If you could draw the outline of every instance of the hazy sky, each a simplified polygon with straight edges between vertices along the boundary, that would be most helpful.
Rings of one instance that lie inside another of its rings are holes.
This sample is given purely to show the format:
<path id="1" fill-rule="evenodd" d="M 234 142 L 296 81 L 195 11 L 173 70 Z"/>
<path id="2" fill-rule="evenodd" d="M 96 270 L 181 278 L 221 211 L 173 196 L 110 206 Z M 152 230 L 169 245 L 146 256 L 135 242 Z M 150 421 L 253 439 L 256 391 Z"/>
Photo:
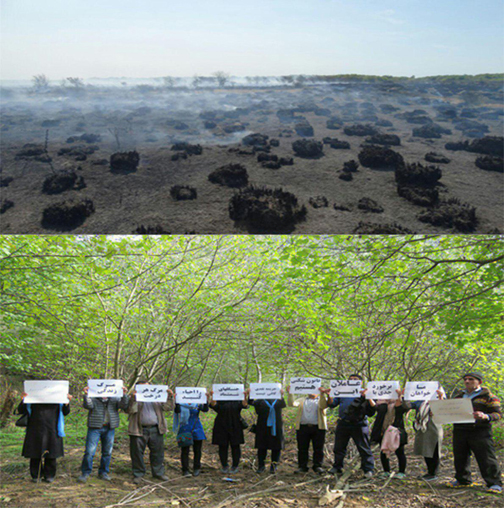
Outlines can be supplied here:
<path id="1" fill-rule="evenodd" d="M 504 2 L 499 0 L 166 0 L 1 0 L 1 43 L 0 78 L 5 79 L 29 79 L 35 74 L 44 73 L 52 80 L 70 77 L 144 77 L 209 75 L 219 70 L 235 75 L 336 74 L 346 73 L 404 75 L 470 74 L 504 72 Z"/>

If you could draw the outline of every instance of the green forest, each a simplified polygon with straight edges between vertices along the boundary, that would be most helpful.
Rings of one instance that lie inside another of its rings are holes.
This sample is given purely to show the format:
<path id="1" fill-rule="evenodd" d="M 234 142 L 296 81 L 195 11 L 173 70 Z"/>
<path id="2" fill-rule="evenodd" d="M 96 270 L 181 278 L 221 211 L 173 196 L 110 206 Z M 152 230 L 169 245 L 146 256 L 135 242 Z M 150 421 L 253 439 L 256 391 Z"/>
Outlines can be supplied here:
<path id="1" fill-rule="evenodd" d="M 338 235 L 286 236 L 68 236 L 0 236 L 0 364 L 2 452 L 0 459 L 3 486 L 19 489 L 28 463 L 19 455 L 24 432 L 13 424 L 24 380 L 68 380 L 74 398 L 66 445 L 77 449 L 65 454 L 69 484 L 80 463 L 85 437 L 85 413 L 82 407 L 82 391 L 89 379 L 122 379 L 130 393 L 141 378 L 158 385 L 211 387 L 213 383 L 289 382 L 290 376 L 318 376 L 326 387 L 330 379 L 344 379 L 356 372 L 366 380 L 399 380 L 402 386 L 409 380 L 438 380 L 449 395 L 462 386 L 463 373 L 477 370 L 484 374 L 484 385 L 502 400 L 504 396 L 503 286 L 504 278 L 504 238 L 498 235 L 459 236 L 437 235 L 377 236 Z M 417 496 L 431 496 L 432 504 L 401 504 L 397 492 L 387 499 L 379 484 L 376 491 L 381 501 L 362 491 L 346 498 L 345 506 L 403 506 L 456 507 L 463 498 L 466 506 L 497 506 L 496 500 L 482 493 L 470 498 L 437 496 L 430 485 L 419 488 Z M 242 506 L 316 506 L 313 491 L 316 479 L 307 491 L 311 495 L 295 498 L 296 477 L 288 492 L 278 494 L 281 503 L 258 497 L 256 502 Z M 163 500 L 158 506 L 227 506 L 223 495 L 199 504 L 180 490 L 149 494 Z M 76 506 L 141 506 L 127 503 L 119 491 L 106 500 L 90 496 L 89 484 L 76 494 Z M 494 430 L 502 465 L 503 430 L 501 421 Z M 5 506 L 16 506 L 12 489 L 4 495 Z M 50 506 L 62 507 L 68 493 L 62 493 Z M 116 448 L 124 441 L 127 456 L 127 437 L 116 434 Z M 205 415 L 204 427 L 211 429 L 213 414 Z M 278 479 L 255 489 L 272 489 Z M 178 461 L 176 444 L 171 443 L 174 463 Z M 127 477 L 127 457 L 123 459 L 124 481 Z M 125 435 L 126 415 L 121 416 L 121 428 Z M 153 496 L 142 501 L 156 507 Z M 334 424 L 338 411 L 328 417 Z"/>

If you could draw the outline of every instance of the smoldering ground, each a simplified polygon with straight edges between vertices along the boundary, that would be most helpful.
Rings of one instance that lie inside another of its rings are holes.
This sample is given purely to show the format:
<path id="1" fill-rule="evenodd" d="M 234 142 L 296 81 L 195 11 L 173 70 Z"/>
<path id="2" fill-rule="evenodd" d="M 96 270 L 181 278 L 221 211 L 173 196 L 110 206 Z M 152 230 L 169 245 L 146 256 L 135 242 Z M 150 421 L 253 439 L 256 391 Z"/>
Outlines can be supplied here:
<path id="1" fill-rule="evenodd" d="M 31 233 L 67 231 L 78 233 L 195 233 L 284 232 L 311 233 L 494 232 L 503 228 L 502 132 L 503 104 L 500 87 L 432 82 L 313 82 L 291 85 L 275 80 L 221 87 L 204 87 L 144 85 L 53 87 L 36 91 L 30 88 L 2 89 L 1 145 L 2 149 L 0 223 L 1 233 Z"/>

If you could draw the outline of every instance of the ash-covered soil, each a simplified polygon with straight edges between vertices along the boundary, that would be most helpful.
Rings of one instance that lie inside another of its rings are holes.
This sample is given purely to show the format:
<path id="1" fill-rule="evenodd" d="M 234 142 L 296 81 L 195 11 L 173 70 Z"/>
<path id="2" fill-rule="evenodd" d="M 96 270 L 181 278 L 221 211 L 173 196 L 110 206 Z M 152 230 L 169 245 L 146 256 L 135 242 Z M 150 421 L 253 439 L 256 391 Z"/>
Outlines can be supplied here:
<path id="1" fill-rule="evenodd" d="M 414 87 L 345 84 L 288 88 L 191 90 L 85 89 L 65 94 L 10 91 L 3 98 L 1 124 L 0 233 L 47 233 L 70 232 L 78 234 L 185 233 L 209 234 L 232 233 L 489 233 L 504 229 L 503 140 L 503 95 L 489 90 L 440 92 L 433 87 Z M 415 164 L 410 172 L 426 175 L 441 171 L 441 178 L 422 181 L 423 176 L 404 179 L 404 167 Z"/>

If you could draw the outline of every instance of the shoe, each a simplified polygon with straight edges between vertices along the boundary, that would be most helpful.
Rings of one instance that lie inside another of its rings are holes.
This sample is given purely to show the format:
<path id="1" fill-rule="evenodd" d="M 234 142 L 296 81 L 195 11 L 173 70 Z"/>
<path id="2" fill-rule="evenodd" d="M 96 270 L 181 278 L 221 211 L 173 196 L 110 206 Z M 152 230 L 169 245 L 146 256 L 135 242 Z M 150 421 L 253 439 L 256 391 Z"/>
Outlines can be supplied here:
<path id="1" fill-rule="evenodd" d="M 226 465 L 226 466 L 221 467 L 221 473 L 225 474 L 229 473 L 229 466 Z"/>
<path id="2" fill-rule="evenodd" d="M 391 474 L 392 473 L 388 472 L 385 471 L 383 472 L 378 475 L 378 478 L 383 479 L 389 478 Z"/>
<path id="3" fill-rule="evenodd" d="M 138 485 L 138 484 L 142 483 L 143 477 L 135 477 L 134 476 L 133 483 Z"/>
<path id="4" fill-rule="evenodd" d="M 327 472 L 330 474 L 340 475 L 342 474 L 342 470 L 340 469 L 335 468 L 337 467 L 333 467 Z"/>
<path id="5" fill-rule="evenodd" d="M 257 471 L 255 472 L 260 473 L 261 473 L 265 472 L 266 469 L 264 465 L 261 465 L 263 466 L 258 467 Z"/>
<path id="6" fill-rule="evenodd" d="M 323 474 L 325 471 L 322 467 L 318 466 L 313 468 L 313 471 L 318 474 Z"/>
<path id="7" fill-rule="evenodd" d="M 200 475 L 201 471 L 200 469 L 195 469 L 193 472 L 193 476 L 196 477 Z"/>
<path id="8" fill-rule="evenodd" d="M 493 485 L 489 487 L 488 486 L 487 492 L 495 494 L 502 494 L 502 487 L 499 485 Z"/>
<path id="9" fill-rule="evenodd" d="M 271 464 L 270 469 L 270 474 L 276 474 L 277 470 L 277 464 Z"/>
<path id="10" fill-rule="evenodd" d="M 46 483 L 50 483 L 54 482 L 55 478 L 56 477 L 52 477 L 48 478 L 44 478 L 44 480 Z"/>
<path id="11" fill-rule="evenodd" d="M 239 466 L 234 466 L 230 469 L 229 473 L 232 474 L 238 473 L 239 469 Z"/>
<path id="12" fill-rule="evenodd" d="M 309 471 L 308 468 L 300 467 L 294 471 L 296 472 L 294 473 L 299 474 L 303 474 L 308 472 Z"/>
<path id="13" fill-rule="evenodd" d="M 166 475 L 164 474 L 160 476 L 153 476 L 154 478 L 164 481 L 168 481 L 169 479 L 170 478 Z"/>
<path id="14" fill-rule="evenodd" d="M 458 480 L 455 480 L 448 482 L 445 487 L 457 489 L 458 488 L 466 488 L 474 486 L 476 484 L 473 482 L 465 483 L 463 484 L 458 481 Z"/>
<path id="15" fill-rule="evenodd" d="M 192 473 L 191 475 L 190 471 L 186 470 L 188 471 L 183 471 L 182 476 L 185 477 L 192 477 Z"/>
<path id="16" fill-rule="evenodd" d="M 98 478 L 105 481 L 111 481 L 112 479 L 109 475 L 108 473 L 103 473 L 98 475 Z"/>
<path id="17" fill-rule="evenodd" d="M 401 472 L 397 473 L 394 477 L 397 479 L 402 479 L 406 478 L 406 474 Z"/>
<path id="18" fill-rule="evenodd" d="M 89 475 L 82 475 L 82 474 L 78 477 L 77 481 L 82 483 L 86 483 L 89 477 Z"/>
<path id="19" fill-rule="evenodd" d="M 439 478 L 435 475 L 431 475 L 427 473 L 423 475 L 419 478 L 425 481 L 435 481 Z"/>
<path id="20" fill-rule="evenodd" d="M 368 471 L 364 472 L 364 477 L 368 479 L 369 479 L 373 478 L 374 474 L 373 471 Z"/>

